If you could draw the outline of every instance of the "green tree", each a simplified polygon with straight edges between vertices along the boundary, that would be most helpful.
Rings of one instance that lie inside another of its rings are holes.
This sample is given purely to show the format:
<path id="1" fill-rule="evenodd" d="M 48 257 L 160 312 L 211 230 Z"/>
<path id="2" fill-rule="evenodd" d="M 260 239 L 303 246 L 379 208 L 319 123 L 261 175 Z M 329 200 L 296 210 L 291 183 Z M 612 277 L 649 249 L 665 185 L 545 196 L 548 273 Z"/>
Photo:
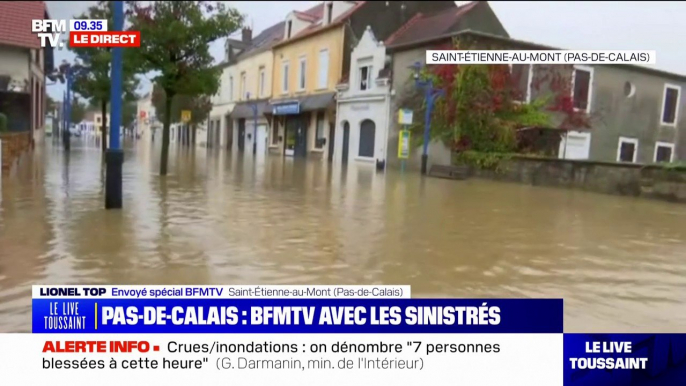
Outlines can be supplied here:
<path id="1" fill-rule="evenodd" d="M 131 126 L 134 122 L 136 118 L 137 108 L 137 103 L 133 101 L 126 101 L 122 106 L 122 120 L 121 122 L 122 126 L 127 128 Z"/>
<path id="2" fill-rule="evenodd" d="M 76 56 L 73 88 L 75 92 L 94 103 L 99 105 L 102 117 L 107 117 L 107 113 L 111 90 L 110 65 L 112 57 L 110 48 L 92 47 L 71 47 L 70 49 Z M 138 81 L 136 77 L 137 70 L 136 65 L 137 61 L 130 59 L 136 48 L 123 48 L 124 59 L 122 72 L 124 99 L 130 101 L 135 99 L 135 91 L 138 85 Z M 75 17 L 75 19 L 108 20 L 108 25 L 113 25 L 113 1 L 99 1 L 96 5 L 91 7 L 83 14 Z M 107 122 L 103 121 L 103 139 L 107 134 Z M 102 141 L 102 148 L 105 152 L 107 145 L 107 141 Z"/>
<path id="3" fill-rule="evenodd" d="M 81 102 L 77 97 L 72 100 L 70 116 L 72 123 L 77 124 L 81 122 L 84 118 L 86 114 L 87 106 L 84 102 Z"/>
<path id="4" fill-rule="evenodd" d="M 144 2 L 131 1 L 128 12 L 133 30 L 140 31 L 142 37 L 141 46 L 135 50 L 142 69 L 146 71 L 155 71 L 159 73 L 154 79 L 154 83 L 159 85 L 165 94 L 164 108 L 157 110 L 157 114 L 164 117 L 160 171 L 160 175 L 167 175 L 170 134 L 170 127 L 172 120 L 172 103 L 175 96 L 180 95 L 194 96 L 215 94 L 219 86 L 219 78 L 221 70 L 213 66 L 213 58 L 209 51 L 209 44 L 216 40 L 230 35 L 242 26 L 243 16 L 235 9 L 226 7 L 222 2 L 184 1 L 166 1 Z"/>
<path id="5" fill-rule="evenodd" d="M 53 113 L 56 107 L 56 103 L 50 95 L 46 94 L 46 111 L 49 113 Z"/>
<path id="6" fill-rule="evenodd" d="M 206 121 L 212 108 L 211 96 L 207 95 L 200 95 L 194 96 L 182 95 L 176 94 L 172 100 L 170 118 L 170 123 L 176 123 L 181 122 L 181 111 L 186 110 L 191 111 L 191 119 L 189 123 L 193 131 L 194 137 L 197 125 Z M 152 103 L 157 112 L 162 112 L 157 114 L 158 119 L 164 120 L 166 115 L 165 107 L 166 101 L 166 95 L 164 90 L 158 85 L 154 85 L 152 95 Z"/>

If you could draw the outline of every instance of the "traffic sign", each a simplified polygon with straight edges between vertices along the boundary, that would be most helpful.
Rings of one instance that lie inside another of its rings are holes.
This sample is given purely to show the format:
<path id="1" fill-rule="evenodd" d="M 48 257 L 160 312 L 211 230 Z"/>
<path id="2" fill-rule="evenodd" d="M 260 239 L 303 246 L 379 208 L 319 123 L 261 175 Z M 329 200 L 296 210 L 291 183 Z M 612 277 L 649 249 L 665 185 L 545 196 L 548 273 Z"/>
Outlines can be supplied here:
<path id="1" fill-rule="evenodd" d="M 188 123 L 191 119 L 191 111 L 189 110 L 182 110 L 181 115 L 181 119 L 183 123 Z"/>

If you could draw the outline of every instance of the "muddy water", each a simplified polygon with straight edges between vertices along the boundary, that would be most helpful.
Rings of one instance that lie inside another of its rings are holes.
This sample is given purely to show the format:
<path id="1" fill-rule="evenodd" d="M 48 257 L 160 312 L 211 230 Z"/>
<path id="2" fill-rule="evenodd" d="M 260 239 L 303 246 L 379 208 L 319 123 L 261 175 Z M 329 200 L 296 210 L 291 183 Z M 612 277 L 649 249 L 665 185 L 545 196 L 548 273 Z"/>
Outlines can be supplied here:
<path id="1" fill-rule="evenodd" d="M 415 297 L 564 297 L 566 332 L 684 332 L 686 324 L 686 206 L 579 192 L 473 180 L 461 182 L 419 178 L 415 173 L 377 173 L 368 166 L 343 169 L 316 162 L 303 162 L 210 151 L 171 148 L 170 175 L 164 179 L 157 177 L 159 150 L 143 144 L 127 144 L 124 168 L 124 210 L 104 211 L 102 156 L 95 144 L 76 139 L 69 157 L 49 143 L 11 177 L 3 180 L 0 208 L 0 331 L 30 331 L 30 285 L 38 284 L 410 284 Z"/>

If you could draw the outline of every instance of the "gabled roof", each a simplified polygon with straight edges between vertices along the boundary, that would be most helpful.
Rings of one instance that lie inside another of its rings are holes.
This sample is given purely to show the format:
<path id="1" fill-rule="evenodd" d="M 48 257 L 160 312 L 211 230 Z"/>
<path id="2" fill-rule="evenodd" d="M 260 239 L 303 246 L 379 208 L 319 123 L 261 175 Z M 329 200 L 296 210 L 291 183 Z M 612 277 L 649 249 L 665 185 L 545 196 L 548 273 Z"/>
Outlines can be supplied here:
<path id="1" fill-rule="evenodd" d="M 283 21 L 269 27 L 252 39 L 250 46 L 245 49 L 242 53 L 237 56 L 237 60 L 241 60 L 246 58 L 271 49 L 274 45 L 283 39 L 285 23 Z"/>
<path id="2" fill-rule="evenodd" d="M 33 19 L 46 19 L 47 13 L 45 2 L 41 1 L 0 1 L 0 44 L 27 48 L 40 49 L 40 40 L 37 35 L 31 32 Z"/>
<path id="3" fill-rule="evenodd" d="M 327 25 L 322 25 L 320 22 L 323 17 L 324 3 L 304 12 L 311 13 L 319 12 L 317 20 L 308 27 L 289 39 L 284 40 L 274 45 L 275 48 L 285 44 L 300 40 L 318 33 L 324 31 L 334 28 L 343 24 L 343 23 L 366 3 L 365 1 L 357 1 L 355 5 L 337 17 L 337 18 Z"/>
<path id="4" fill-rule="evenodd" d="M 456 8 L 454 8 L 427 15 L 419 13 L 414 16 L 404 25 L 389 37 L 385 40 L 385 45 L 389 47 L 405 45 L 425 40 L 429 38 L 444 35 L 452 32 L 456 32 L 460 19 L 476 7 L 481 2 L 475 1 Z"/>

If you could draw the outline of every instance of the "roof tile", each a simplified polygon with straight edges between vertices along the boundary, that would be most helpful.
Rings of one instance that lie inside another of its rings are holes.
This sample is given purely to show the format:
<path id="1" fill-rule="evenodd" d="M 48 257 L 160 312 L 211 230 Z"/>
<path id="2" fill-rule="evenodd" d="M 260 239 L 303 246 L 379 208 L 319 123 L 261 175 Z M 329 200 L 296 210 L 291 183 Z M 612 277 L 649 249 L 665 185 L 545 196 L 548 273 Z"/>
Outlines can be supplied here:
<path id="1" fill-rule="evenodd" d="M 46 7 L 44 1 L 0 1 L 0 44 L 30 48 L 36 49 L 40 48 L 40 40 L 37 35 L 31 32 L 31 24 L 33 19 L 44 19 L 46 14 Z"/>
<path id="2" fill-rule="evenodd" d="M 468 4 L 436 13 L 428 15 L 419 14 L 412 18 L 404 25 L 387 39 L 385 43 L 386 46 L 394 46 L 403 45 L 425 40 L 425 39 L 453 32 L 451 29 L 455 26 L 459 19 L 475 7 L 479 2 L 475 1 Z"/>

